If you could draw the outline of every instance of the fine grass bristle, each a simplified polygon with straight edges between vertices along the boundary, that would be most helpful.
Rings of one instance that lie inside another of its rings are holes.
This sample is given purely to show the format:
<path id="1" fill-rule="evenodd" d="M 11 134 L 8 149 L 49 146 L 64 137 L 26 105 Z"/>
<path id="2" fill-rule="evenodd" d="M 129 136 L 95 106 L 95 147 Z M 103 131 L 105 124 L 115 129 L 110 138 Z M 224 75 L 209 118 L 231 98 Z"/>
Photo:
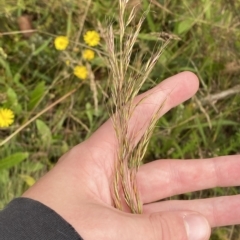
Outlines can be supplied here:
<path id="1" fill-rule="evenodd" d="M 119 31 L 115 32 L 112 25 L 109 26 L 106 36 L 107 60 L 110 67 L 109 76 L 109 90 L 112 103 L 109 111 L 112 116 L 112 120 L 118 142 L 119 149 L 115 164 L 115 171 L 113 179 L 113 189 L 112 196 L 116 208 L 123 210 L 121 192 L 122 189 L 124 200 L 132 213 L 142 213 L 142 205 L 136 182 L 136 174 L 141 164 L 154 128 L 158 119 L 159 112 L 162 106 L 160 106 L 149 122 L 145 132 L 136 145 L 135 137 L 138 133 L 133 131 L 129 132 L 128 124 L 136 107 L 144 101 L 147 97 L 143 99 L 138 103 L 134 103 L 134 99 L 138 94 L 141 88 L 148 78 L 164 49 L 169 43 L 171 39 L 170 37 L 160 42 L 158 41 L 154 51 L 148 60 L 142 63 L 139 71 L 134 71 L 134 63 L 139 62 L 138 56 L 133 54 L 133 50 L 136 43 L 143 23 L 148 13 L 147 9 L 136 24 L 131 24 L 136 15 L 136 7 L 132 8 L 128 14 L 127 9 L 128 0 L 119 0 Z"/>

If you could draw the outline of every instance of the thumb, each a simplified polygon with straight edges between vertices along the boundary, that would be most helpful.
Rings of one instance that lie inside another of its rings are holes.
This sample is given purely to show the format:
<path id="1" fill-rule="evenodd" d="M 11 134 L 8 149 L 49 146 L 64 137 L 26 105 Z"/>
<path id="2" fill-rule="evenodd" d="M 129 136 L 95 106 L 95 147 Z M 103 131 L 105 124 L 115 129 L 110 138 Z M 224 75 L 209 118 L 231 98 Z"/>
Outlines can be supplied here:
<path id="1" fill-rule="evenodd" d="M 209 224 L 207 220 L 203 216 L 198 213 L 194 212 L 181 212 L 175 211 L 177 212 L 171 212 L 153 213 L 149 215 L 142 215 L 138 216 L 134 215 L 139 219 L 135 219 L 135 223 L 138 225 L 136 229 L 137 232 L 132 232 L 132 239 L 140 239 L 163 240 L 208 240 L 210 237 L 211 229 Z"/>

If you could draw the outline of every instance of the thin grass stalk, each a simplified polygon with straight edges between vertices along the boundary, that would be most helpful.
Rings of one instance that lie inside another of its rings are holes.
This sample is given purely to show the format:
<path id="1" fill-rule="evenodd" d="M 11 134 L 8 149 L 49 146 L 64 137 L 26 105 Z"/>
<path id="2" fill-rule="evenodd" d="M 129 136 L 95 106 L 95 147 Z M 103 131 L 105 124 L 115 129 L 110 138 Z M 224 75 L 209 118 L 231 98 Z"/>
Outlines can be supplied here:
<path id="1" fill-rule="evenodd" d="M 138 190 L 136 180 L 136 175 L 147 149 L 148 144 L 158 118 L 161 107 L 158 108 L 148 124 L 147 129 L 136 145 L 136 138 L 137 133 L 134 131 L 129 133 L 128 124 L 136 107 L 143 102 L 146 98 L 134 104 L 133 100 L 138 95 L 139 91 L 148 78 L 164 49 L 170 40 L 165 41 L 162 46 L 156 49 L 156 53 L 153 54 L 147 62 L 142 64 L 141 73 L 134 71 L 130 64 L 133 48 L 136 42 L 147 13 L 145 12 L 136 25 L 131 27 L 130 35 L 125 28 L 130 25 L 135 16 L 135 9 L 134 7 L 128 16 L 125 12 L 128 0 L 119 0 L 119 23 L 120 27 L 118 44 L 115 43 L 115 34 L 112 25 L 109 26 L 106 37 L 107 60 L 110 66 L 109 77 L 109 83 L 112 105 L 109 112 L 112 114 L 112 121 L 118 144 L 118 151 L 116 155 L 115 168 L 113 179 L 113 200 L 115 207 L 121 210 L 125 210 L 122 204 L 124 200 L 132 213 L 142 213 L 142 204 Z"/>

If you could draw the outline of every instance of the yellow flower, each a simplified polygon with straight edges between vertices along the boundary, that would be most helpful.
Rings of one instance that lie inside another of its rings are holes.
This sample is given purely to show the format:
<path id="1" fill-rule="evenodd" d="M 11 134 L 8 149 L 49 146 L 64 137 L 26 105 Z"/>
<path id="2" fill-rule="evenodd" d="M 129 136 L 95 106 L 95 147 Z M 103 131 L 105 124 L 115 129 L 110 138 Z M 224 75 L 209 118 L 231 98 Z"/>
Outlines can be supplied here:
<path id="1" fill-rule="evenodd" d="M 97 46 L 99 44 L 100 40 L 100 38 L 99 34 L 95 31 L 87 31 L 85 35 L 84 36 L 84 40 L 88 45 L 94 47 L 92 46 Z"/>
<path id="2" fill-rule="evenodd" d="M 14 113 L 9 109 L 4 108 L 0 108 L 0 127 L 6 127 L 10 126 L 13 123 L 14 119 Z"/>
<path id="3" fill-rule="evenodd" d="M 88 72 L 86 67 L 84 66 L 76 66 L 74 69 L 74 75 L 79 78 L 83 80 L 87 78 Z"/>
<path id="4" fill-rule="evenodd" d="M 83 52 L 83 57 L 85 60 L 89 60 L 89 61 L 93 59 L 94 59 L 95 55 L 95 52 L 89 49 L 85 50 Z"/>
<path id="5" fill-rule="evenodd" d="M 55 38 L 54 43 L 56 49 L 60 51 L 62 51 L 66 49 L 69 43 L 69 39 L 65 36 L 59 36 Z"/>

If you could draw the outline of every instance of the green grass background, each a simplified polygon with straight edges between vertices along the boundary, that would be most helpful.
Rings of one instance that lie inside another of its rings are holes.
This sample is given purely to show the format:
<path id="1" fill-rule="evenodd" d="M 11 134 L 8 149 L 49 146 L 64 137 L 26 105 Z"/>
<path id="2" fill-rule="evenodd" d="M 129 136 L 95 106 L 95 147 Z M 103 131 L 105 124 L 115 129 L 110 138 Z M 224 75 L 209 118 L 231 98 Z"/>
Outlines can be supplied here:
<path id="1" fill-rule="evenodd" d="M 104 101 L 104 92 L 107 82 L 107 67 L 99 56 L 90 65 L 95 78 L 95 91 L 88 80 L 79 87 L 80 80 L 73 76 L 71 68 L 66 65 L 62 54 L 55 50 L 53 43 L 54 37 L 60 35 L 67 35 L 77 47 L 67 51 L 70 61 L 77 61 L 84 47 L 82 35 L 78 39 L 79 29 L 83 24 L 82 32 L 89 30 L 99 31 L 106 26 L 109 19 L 117 25 L 118 1 L 106 0 L 85 1 L 69 0 L 41 0 L 0 0 L 0 46 L 6 54 L 0 53 L 0 107 L 10 107 L 16 115 L 15 123 L 9 128 L 0 130 L 0 142 L 5 139 L 20 128 L 25 123 L 32 122 L 0 148 L 0 198 L 0 208 L 2 208 L 13 198 L 20 195 L 30 185 L 47 171 L 52 168 L 60 156 L 73 146 L 84 140 L 108 118 Z M 217 101 L 203 101 L 207 96 L 218 93 L 237 86 L 240 82 L 239 76 L 240 70 L 240 2 L 232 0 L 220 0 L 216 1 L 206 0 L 153 0 L 152 5 L 139 37 L 136 50 L 138 54 L 150 54 L 156 43 L 148 33 L 153 32 L 166 32 L 178 36 L 181 40 L 173 41 L 164 52 L 151 76 L 152 81 L 146 83 L 142 91 L 150 88 L 164 79 L 181 71 L 188 70 L 197 74 L 200 80 L 200 90 L 194 98 L 175 108 L 160 120 L 152 138 L 146 157 L 146 162 L 160 158 L 203 158 L 240 153 L 240 94 L 229 95 Z M 188 199 L 237 194 L 240 188 L 217 188 L 173 197 L 179 199 Z M 229 239 L 236 240 L 240 239 L 240 232 L 237 226 L 214 229 L 211 239 L 222 240 Z M 39 30 L 27 39 L 21 34 L 14 34 L 19 31 L 18 18 L 24 15 L 31 16 L 33 28 Z M 77 91 L 32 121 L 34 116 L 77 87 Z M 149 1 L 143 0 L 139 7 L 139 14 L 148 7 Z M 96 97 L 98 101 L 98 112 L 96 108 Z"/>

